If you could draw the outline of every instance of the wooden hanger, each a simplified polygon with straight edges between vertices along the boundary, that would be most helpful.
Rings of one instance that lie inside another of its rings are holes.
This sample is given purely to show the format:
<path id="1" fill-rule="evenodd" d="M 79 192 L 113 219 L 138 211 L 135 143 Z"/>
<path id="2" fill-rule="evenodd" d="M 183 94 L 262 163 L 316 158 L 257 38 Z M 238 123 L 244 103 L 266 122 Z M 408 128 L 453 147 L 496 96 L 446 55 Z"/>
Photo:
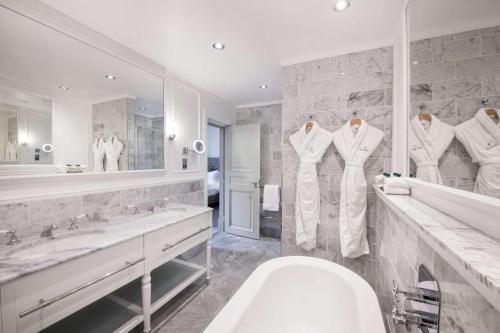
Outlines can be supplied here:
<path id="1" fill-rule="evenodd" d="M 432 122 L 432 116 L 427 112 L 420 112 L 418 115 L 418 117 L 420 121 L 425 120 L 429 122 Z"/>
<path id="2" fill-rule="evenodd" d="M 314 125 L 314 122 L 312 120 L 312 116 L 309 116 L 309 119 L 307 123 L 306 124 L 306 133 L 307 133 L 311 130 Z"/>
<path id="3" fill-rule="evenodd" d="M 498 119 L 499 117 L 499 116 L 496 109 L 492 108 L 488 108 L 484 110 L 489 117 Z"/>
<path id="4" fill-rule="evenodd" d="M 361 126 L 361 119 L 356 111 L 355 110 L 352 114 L 352 118 L 353 117 L 350 122 L 350 126 L 352 127 L 356 125 Z"/>

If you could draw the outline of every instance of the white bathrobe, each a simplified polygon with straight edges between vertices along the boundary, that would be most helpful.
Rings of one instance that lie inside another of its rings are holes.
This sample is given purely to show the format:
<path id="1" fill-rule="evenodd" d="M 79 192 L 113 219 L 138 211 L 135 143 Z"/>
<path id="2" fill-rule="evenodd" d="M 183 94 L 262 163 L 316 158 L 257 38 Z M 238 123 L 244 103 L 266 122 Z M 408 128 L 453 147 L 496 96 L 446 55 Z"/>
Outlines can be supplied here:
<path id="1" fill-rule="evenodd" d="M 474 162 L 479 163 L 480 167 L 477 174 L 474 192 L 498 198 L 500 198 L 500 126 L 497 124 L 486 114 L 485 109 L 480 109 L 473 118 L 459 125 L 455 129 L 455 134 L 458 140 L 462 143 Z M 496 111 L 500 116 L 500 109 Z"/>
<path id="2" fill-rule="evenodd" d="M 373 153 L 384 137 L 384 133 L 380 130 L 369 125 L 364 120 L 356 133 L 348 121 L 343 127 L 334 133 L 333 141 L 340 154 L 345 161 L 345 167 L 341 184 L 339 223 L 341 252 L 344 257 L 355 258 L 369 253 L 366 224 L 367 192 L 367 185 L 363 168 L 365 162 L 372 153 Z"/>
<path id="3" fill-rule="evenodd" d="M 113 172 L 119 170 L 118 164 L 118 160 L 122 151 L 124 147 L 123 143 L 120 142 L 116 136 L 113 136 L 104 144 L 106 156 L 106 172 Z"/>
<path id="4" fill-rule="evenodd" d="M 313 126 L 307 134 L 305 123 L 299 131 L 291 135 L 289 139 L 300 159 L 299 167 L 297 177 L 295 214 L 296 222 L 296 244 L 309 251 L 316 247 L 316 238 L 317 226 L 319 223 L 320 201 L 319 183 L 318 182 L 316 164 L 321 161 L 323 155 L 332 141 L 332 133 L 319 127 L 317 123 L 313 121 Z"/>
<path id="5" fill-rule="evenodd" d="M 5 148 L 5 160 L 8 161 L 17 161 L 18 157 L 17 155 L 18 153 L 18 146 L 16 141 L 10 140 L 6 143 Z"/>
<path id="6" fill-rule="evenodd" d="M 104 170 L 105 145 L 105 141 L 101 138 L 97 138 L 92 145 L 92 150 L 94 157 L 94 171 L 97 172 L 103 172 Z"/>
<path id="7" fill-rule="evenodd" d="M 440 121 L 439 119 L 432 115 L 432 120 L 426 130 L 416 115 L 410 123 L 408 141 L 409 139 L 410 156 L 417 166 L 417 178 L 433 183 L 442 184 L 443 182 L 438 167 L 438 160 L 450 144 L 454 136 L 454 127 Z"/>

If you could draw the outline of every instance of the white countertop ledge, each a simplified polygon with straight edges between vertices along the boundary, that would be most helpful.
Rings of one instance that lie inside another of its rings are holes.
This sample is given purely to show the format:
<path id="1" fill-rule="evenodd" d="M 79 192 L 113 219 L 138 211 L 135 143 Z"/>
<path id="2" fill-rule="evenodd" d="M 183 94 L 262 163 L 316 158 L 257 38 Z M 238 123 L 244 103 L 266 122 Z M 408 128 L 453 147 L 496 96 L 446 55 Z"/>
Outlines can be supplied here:
<path id="1" fill-rule="evenodd" d="M 73 234 L 81 233 L 81 235 L 75 236 L 63 246 L 52 249 L 48 245 L 43 248 L 47 250 L 27 257 L 10 256 L 9 254 L 31 246 L 31 242 L 42 242 L 50 245 L 51 239 L 41 239 L 37 237 L 25 240 L 14 246 L 0 245 L 0 285 L 21 277 L 74 259 L 144 235 L 185 220 L 211 211 L 211 208 L 182 204 L 170 204 L 165 208 L 165 212 L 112 217 L 106 222 L 90 222 L 75 232 L 54 232 L 54 239 Z M 93 230 L 103 231 L 88 238 L 89 232 Z M 172 215 L 172 209 L 182 208 L 184 210 Z"/>
<path id="2" fill-rule="evenodd" d="M 385 203 L 413 229 L 425 241 L 455 269 L 469 283 L 500 312 L 500 242 L 453 218 L 409 196 L 401 195 L 387 195 L 380 189 L 376 188 L 376 195 Z"/>

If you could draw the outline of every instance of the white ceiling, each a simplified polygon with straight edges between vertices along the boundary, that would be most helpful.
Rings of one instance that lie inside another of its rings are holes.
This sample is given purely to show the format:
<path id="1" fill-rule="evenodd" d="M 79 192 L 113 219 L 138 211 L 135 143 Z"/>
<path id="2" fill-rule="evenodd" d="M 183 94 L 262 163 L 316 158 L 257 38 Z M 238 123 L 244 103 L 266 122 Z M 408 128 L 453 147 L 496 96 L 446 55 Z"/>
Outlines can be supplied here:
<path id="1" fill-rule="evenodd" d="M 472 30 L 491 26 L 500 25 L 500 0 L 416 0 L 411 0 L 408 12 L 410 27 L 410 39 L 416 40 Z"/>
<path id="2" fill-rule="evenodd" d="M 351 0 L 351 7 L 346 12 L 336 13 L 332 11 L 333 0 L 105 0 L 41 0 L 46 4 L 87 25 L 165 66 L 170 72 L 238 105 L 281 100 L 281 64 L 289 64 L 388 45 L 392 43 L 396 19 L 401 12 L 404 0 Z M 215 40 L 226 43 L 226 49 L 219 53 L 210 47 Z M 259 84 L 268 84 L 269 90 L 258 89 Z"/>

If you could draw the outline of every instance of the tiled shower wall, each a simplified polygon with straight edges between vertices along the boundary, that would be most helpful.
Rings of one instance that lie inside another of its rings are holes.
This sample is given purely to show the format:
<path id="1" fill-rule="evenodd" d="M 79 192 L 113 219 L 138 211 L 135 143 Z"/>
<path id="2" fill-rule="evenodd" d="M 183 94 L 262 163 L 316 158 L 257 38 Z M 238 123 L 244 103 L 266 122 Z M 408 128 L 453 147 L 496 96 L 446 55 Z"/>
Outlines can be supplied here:
<path id="1" fill-rule="evenodd" d="M 283 212 L 282 252 L 285 255 L 306 255 L 324 258 L 341 264 L 357 272 L 373 285 L 374 277 L 375 209 L 374 205 L 375 199 L 372 187 L 374 175 L 379 174 L 384 170 L 390 170 L 391 162 L 392 96 L 392 46 L 368 51 L 353 53 L 285 67 L 283 73 Z M 318 227 L 317 248 L 308 253 L 295 245 L 295 202 L 296 180 L 299 160 L 288 139 L 291 134 L 297 131 L 311 115 L 322 128 L 332 131 L 337 130 L 350 119 L 354 111 L 369 123 L 385 132 L 384 140 L 365 164 L 364 169 L 368 183 L 368 210 L 367 214 L 368 232 L 371 254 L 355 259 L 344 259 L 340 252 L 338 216 L 339 212 L 340 184 L 344 167 L 344 163 L 333 144 L 328 149 L 322 161 L 317 166 L 321 198 L 320 224 Z"/>
<path id="2" fill-rule="evenodd" d="M 164 117 L 147 117 L 139 114 L 135 114 L 134 119 L 135 133 L 135 137 L 131 144 L 132 151 L 134 152 L 133 158 L 129 156 L 133 163 L 129 163 L 129 170 L 135 170 L 158 169 L 164 168 L 163 158 L 164 152 Z"/>
<path id="3" fill-rule="evenodd" d="M 412 42 L 410 51 L 411 65 L 411 118 L 423 110 L 432 114 L 449 124 L 455 126 L 471 118 L 482 106 L 481 101 L 487 97 L 491 102 L 492 107 L 500 107 L 500 26 L 483 29 L 436 37 Z M 478 165 L 473 163 L 461 143 L 455 138 L 439 162 L 439 168 L 445 184 L 451 186 L 467 190 L 472 190 L 477 172 Z"/>
<path id="4" fill-rule="evenodd" d="M 282 104 L 270 105 L 237 109 L 237 115 L 236 124 L 246 124 L 259 123 L 261 126 L 261 154 L 260 158 L 261 168 L 261 184 L 269 184 L 282 185 L 281 165 L 282 161 L 281 143 L 282 139 Z M 281 238 L 281 212 L 271 212 L 262 210 L 262 204 L 263 194 L 261 188 L 260 229 L 261 236 L 276 238 Z"/>
<path id="5" fill-rule="evenodd" d="M 203 180 L 188 182 L 158 185 L 106 192 L 56 198 L 50 199 L 21 202 L 5 205 L 0 205 L 0 229 L 5 230 L 15 229 L 21 238 L 38 234 L 42 231 L 44 225 L 56 224 L 64 228 L 70 219 L 81 214 L 88 214 L 89 218 L 97 223 L 101 219 L 115 216 L 132 212 L 128 205 L 133 205 L 142 210 L 151 209 L 159 204 L 159 200 L 169 197 L 169 202 L 190 204 L 204 206 Z"/>
<path id="6" fill-rule="evenodd" d="M 412 230 L 410 226 L 380 199 L 377 198 L 376 207 L 377 214 L 376 233 L 376 267 L 375 290 L 378 296 L 383 314 L 390 314 L 392 309 L 392 294 L 393 280 L 399 285 L 416 286 L 418 277 L 418 268 L 422 263 L 439 283 L 442 297 L 441 303 L 440 326 L 440 333 L 466 332 L 477 333 L 489 333 L 500 332 L 500 314 L 469 284 L 465 281 L 453 267 L 449 264 Z M 405 333 L 409 332 L 404 326 L 396 325 L 395 327 L 398 333 Z M 421 333 L 416 328 L 410 332 Z"/>

